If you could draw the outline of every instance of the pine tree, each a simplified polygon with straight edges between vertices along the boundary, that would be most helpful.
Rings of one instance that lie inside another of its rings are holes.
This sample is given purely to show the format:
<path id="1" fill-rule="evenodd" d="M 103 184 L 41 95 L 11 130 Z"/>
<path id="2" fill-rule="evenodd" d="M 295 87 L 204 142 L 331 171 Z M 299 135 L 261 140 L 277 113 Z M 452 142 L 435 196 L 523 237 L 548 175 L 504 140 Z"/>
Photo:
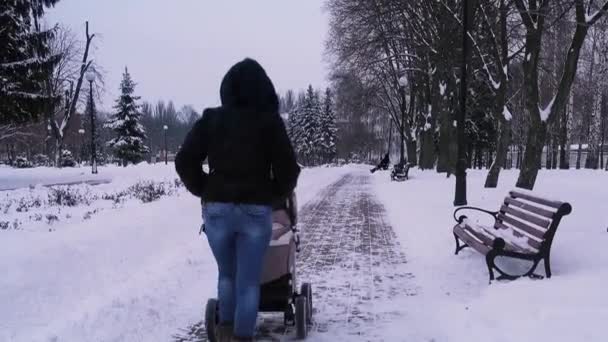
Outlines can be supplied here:
<path id="1" fill-rule="evenodd" d="M 333 95 L 330 88 L 327 88 L 325 94 L 323 107 L 323 111 L 321 119 L 321 129 L 323 152 L 322 154 L 325 162 L 329 162 L 336 156 L 337 130 L 336 121 L 333 109 Z"/>
<path id="2" fill-rule="evenodd" d="M 292 144 L 297 155 L 301 156 L 302 138 L 302 130 L 300 124 L 301 109 L 303 104 L 299 100 L 289 113 L 287 125 L 287 131 L 290 138 Z"/>
<path id="3" fill-rule="evenodd" d="M 141 117 L 140 106 L 137 102 L 141 97 L 133 96 L 135 85 L 126 67 L 120 87 L 121 95 L 117 100 L 114 108 L 116 112 L 106 124 L 105 127 L 112 129 L 115 133 L 116 137 L 108 142 L 108 146 L 113 148 L 115 156 L 123 161 L 124 167 L 128 163 L 137 163 L 142 161 L 145 154 L 149 152 L 149 148 L 144 143 L 146 136 L 145 130 L 140 121 Z"/>
<path id="4" fill-rule="evenodd" d="M 307 163 L 315 165 L 320 160 L 322 152 L 321 116 L 321 108 L 319 96 L 315 92 L 311 84 L 307 90 L 305 98 L 298 117 L 298 125 L 301 130 L 301 135 L 300 142 L 301 146 L 300 150 L 303 158 Z"/>
<path id="5" fill-rule="evenodd" d="M 55 30 L 40 31 L 39 20 L 44 15 L 44 8 L 55 4 L 59 0 L 3 0 L 0 5 L 0 124 L 23 123 L 37 118 L 42 111 L 45 103 L 49 98 L 45 96 L 43 89 L 43 82 L 48 78 L 60 56 L 50 54 L 48 43 Z"/>

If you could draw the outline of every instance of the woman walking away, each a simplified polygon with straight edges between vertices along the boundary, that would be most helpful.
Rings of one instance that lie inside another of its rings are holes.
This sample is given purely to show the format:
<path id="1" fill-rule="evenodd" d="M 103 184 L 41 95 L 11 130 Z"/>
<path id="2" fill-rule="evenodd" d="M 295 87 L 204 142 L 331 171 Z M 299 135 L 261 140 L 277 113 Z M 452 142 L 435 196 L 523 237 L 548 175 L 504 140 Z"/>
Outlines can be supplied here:
<path id="1" fill-rule="evenodd" d="M 254 60 L 246 59 L 232 67 L 223 79 L 220 91 L 222 107 L 205 109 L 202 117 L 189 133 L 176 157 L 176 170 L 188 190 L 196 196 L 201 197 L 203 217 L 208 241 L 217 263 L 219 272 L 218 289 L 220 325 L 217 330 L 217 341 L 253 341 L 260 296 L 260 281 L 263 259 L 272 234 L 271 205 L 274 198 L 286 198 L 295 188 L 300 171 L 293 149 L 278 111 L 278 99 L 273 84 L 262 67 Z M 209 166 L 209 174 L 202 171 L 202 163 L 207 158 Z"/>

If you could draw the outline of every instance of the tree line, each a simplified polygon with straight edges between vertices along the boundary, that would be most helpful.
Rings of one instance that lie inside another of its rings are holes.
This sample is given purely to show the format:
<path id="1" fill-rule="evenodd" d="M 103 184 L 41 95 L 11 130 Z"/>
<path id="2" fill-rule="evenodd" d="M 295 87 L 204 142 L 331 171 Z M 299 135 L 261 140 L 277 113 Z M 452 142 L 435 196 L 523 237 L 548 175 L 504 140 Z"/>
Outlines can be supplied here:
<path id="1" fill-rule="evenodd" d="M 66 165 L 62 159 L 73 158 L 86 161 L 92 154 L 90 141 L 94 141 L 98 161 L 103 162 L 115 160 L 125 163 L 149 159 L 167 149 L 174 152 L 200 114 L 189 105 L 177 110 L 172 102 L 142 103 L 135 93 L 135 83 L 126 69 L 120 87 L 121 93 L 111 113 L 96 110 L 94 105 L 105 86 L 103 69 L 92 60 L 95 33 L 91 33 L 87 22 L 84 39 L 80 40 L 68 28 L 58 25 L 47 28 L 42 24 L 45 11 L 60 0 L 8 0 L 0 4 L 0 60 L 0 143 L 3 147 L 0 152 L 9 163 L 13 164 L 18 160 L 35 161 L 41 165 Z M 88 84 L 89 74 L 95 82 Z M 91 111 L 94 115 L 95 122 L 91 123 Z M 93 125 L 96 135 L 91 137 Z"/>
<path id="2" fill-rule="evenodd" d="M 608 1 L 562 0 L 469 0 L 469 31 L 466 38 L 471 48 L 466 63 L 467 88 L 465 125 L 467 158 L 470 165 L 490 162 L 491 166 L 485 186 L 495 187 L 510 151 L 517 150 L 522 157 L 518 163 L 521 169 L 517 186 L 532 189 L 543 159 L 549 168 L 570 168 L 571 145 L 579 145 L 577 167 L 606 168 L 604 157 L 608 115 L 608 88 L 606 84 L 608 28 L 605 16 Z M 330 32 L 326 48 L 332 59 L 332 84 L 336 94 L 336 114 L 338 118 L 348 118 L 352 125 L 361 127 L 369 133 L 365 142 L 371 149 L 386 148 L 386 140 L 393 132 L 403 138 L 408 161 L 423 168 L 452 173 L 456 165 L 456 115 L 460 110 L 460 88 L 463 51 L 463 0 L 417 1 L 383 0 L 360 1 L 328 0 L 326 6 L 330 16 Z M 585 165 L 581 165 L 581 155 L 584 148 L 588 151 Z"/>

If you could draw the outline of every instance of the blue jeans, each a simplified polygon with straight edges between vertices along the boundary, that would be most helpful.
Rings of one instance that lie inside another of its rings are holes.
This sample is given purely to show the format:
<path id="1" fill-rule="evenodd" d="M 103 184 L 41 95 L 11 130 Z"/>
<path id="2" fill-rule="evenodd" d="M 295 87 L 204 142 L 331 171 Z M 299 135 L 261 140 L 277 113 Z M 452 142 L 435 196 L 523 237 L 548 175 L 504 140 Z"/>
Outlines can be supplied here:
<path id="1" fill-rule="evenodd" d="M 228 203 L 207 203 L 203 208 L 203 215 L 208 241 L 218 265 L 219 275 L 218 284 L 219 314 L 220 324 L 233 324 L 235 337 L 253 337 L 259 308 L 261 275 L 264 257 L 271 238 L 272 230 L 271 207 L 259 205 L 243 205 Z"/>

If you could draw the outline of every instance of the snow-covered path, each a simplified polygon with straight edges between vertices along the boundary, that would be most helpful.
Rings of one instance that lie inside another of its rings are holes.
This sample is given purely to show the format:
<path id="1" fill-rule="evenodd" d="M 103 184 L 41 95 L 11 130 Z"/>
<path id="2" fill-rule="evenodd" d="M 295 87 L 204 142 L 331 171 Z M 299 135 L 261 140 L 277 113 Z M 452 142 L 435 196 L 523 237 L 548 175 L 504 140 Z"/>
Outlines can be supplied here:
<path id="1" fill-rule="evenodd" d="M 385 327 L 398 325 L 408 308 L 403 305 L 403 300 L 415 293 L 412 277 L 405 269 L 406 261 L 392 229 L 385 221 L 384 209 L 372 194 L 369 173 L 366 169 L 349 173 L 323 191 L 321 195 L 308 203 L 300 212 L 301 252 L 298 256 L 298 277 L 300 282 L 311 282 L 313 286 L 314 322 L 309 341 L 391 341 L 404 340 L 404 336 L 388 336 Z M 285 341 L 293 339 L 293 328 L 284 328 L 282 314 L 264 314 L 261 318 L 257 337 L 261 341 Z M 177 333 L 175 341 L 206 341 L 203 321 Z"/>

